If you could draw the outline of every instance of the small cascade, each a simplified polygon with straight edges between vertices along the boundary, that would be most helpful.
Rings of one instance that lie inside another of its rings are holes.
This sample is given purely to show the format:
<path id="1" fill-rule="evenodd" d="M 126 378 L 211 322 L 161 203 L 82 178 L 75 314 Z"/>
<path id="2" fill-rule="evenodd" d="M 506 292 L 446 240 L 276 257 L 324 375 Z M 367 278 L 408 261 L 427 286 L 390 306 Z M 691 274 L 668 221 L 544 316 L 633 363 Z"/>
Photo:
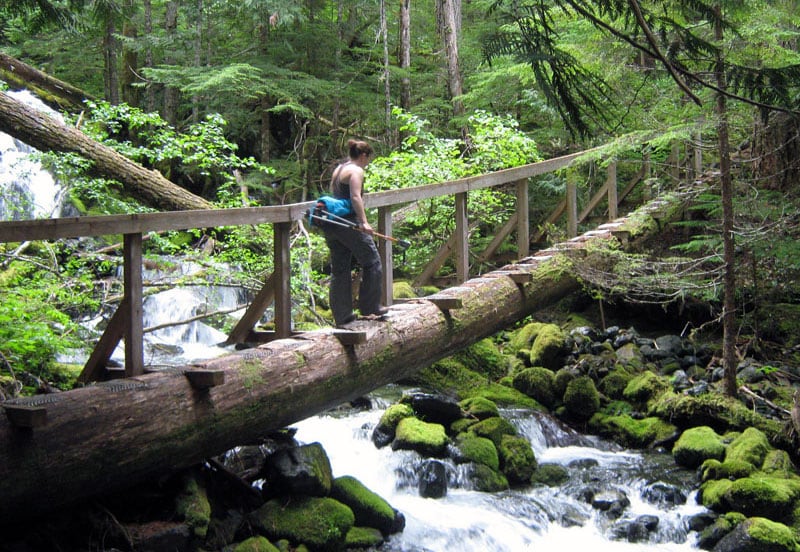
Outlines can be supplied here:
<path id="1" fill-rule="evenodd" d="M 43 169 L 39 163 L 31 156 L 36 150 L 4 133 L 0 133 L 0 220 L 24 220 L 57 216 L 61 207 L 62 189 L 50 173 Z M 24 90 L 7 92 L 11 96 L 25 104 L 47 113 L 55 118 L 61 119 L 61 115 L 51 109 L 29 92 Z"/>
<path id="2" fill-rule="evenodd" d="M 549 416 L 527 411 L 507 411 L 503 413 L 532 444 L 539 464 L 558 464 L 567 468 L 570 480 L 556 487 L 525 487 L 498 493 L 482 493 L 458 485 L 458 467 L 446 460 L 449 487 L 445 496 L 438 499 L 420 498 L 413 473 L 426 461 L 413 452 L 374 447 L 370 436 L 382 413 L 382 409 L 314 416 L 297 424 L 296 440 L 305 443 L 320 442 L 330 457 L 334 476 L 351 475 L 382 496 L 406 517 L 405 531 L 391 537 L 381 550 L 396 552 L 512 552 L 543 550 L 589 550 L 593 552 L 663 551 L 672 552 L 695 550 L 694 537 L 686 528 L 688 517 L 704 511 L 689 491 L 694 485 L 694 474 L 676 468 L 670 455 L 623 450 L 610 443 L 574 432 Z M 588 493 L 598 496 L 624 497 L 627 504 L 619 517 L 612 516 L 592 505 Z M 657 521 L 657 527 L 639 540 L 631 540 L 629 530 L 643 519 Z M 658 493 L 649 491 L 659 488 L 684 490 L 685 501 L 660 500 Z"/>

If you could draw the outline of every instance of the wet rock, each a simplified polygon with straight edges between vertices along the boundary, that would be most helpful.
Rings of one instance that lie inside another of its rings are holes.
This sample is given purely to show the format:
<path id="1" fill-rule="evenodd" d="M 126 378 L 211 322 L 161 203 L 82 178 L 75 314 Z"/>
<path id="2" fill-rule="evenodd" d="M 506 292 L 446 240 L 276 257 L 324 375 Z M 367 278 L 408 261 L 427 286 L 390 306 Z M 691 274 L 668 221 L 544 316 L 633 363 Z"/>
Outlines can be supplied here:
<path id="1" fill-rule="evenodd" d="M 357 479 L 351 476 L 342 476 L 334 480 L 331 492 L 331 497 L 348 506 L 352 511 L 355 517 L 355 525 L 363 527 L 370 527 L 379 530 L 382 534 L 387 535 L 398 531 L 397 511 L 383 498 L 366 487 Z"/>
<path id="2" fill-rule="evenodd" d="M 615 490 L 613 491 L 604 491 L 594 496 L 591 502 L 593 508 L 602 512 L 611 519 L 618 519 L 630 505 L 630 501 L 626 494 L 621 491 Z"/>
<path id="3" fill-rule="evenodd" d="M 665 352 L 668 356 L 675 357 L 679 357 L 686 353 L 683 340 L 680 336 L 674 335 L 665 335 L 655 338 L 655 347 L 659 350 Z"/>
<path id="4" fill-rule="evenodd" d="M 400 402 L 410 405 L 417 417 L 426 422 L 440 424 L 446 427 L 463 416 L 462 409 L 456 400 L 441 394 L 413 393 L 403 398 Z"/>
<path id="5" fill-rule="evenodd" d="M 425 422 L 415 417 L 401 419 L 398 424 L 394 441 L 392 443 L 392 450 L 413 450 L 425 457 L 431 457 L 442 458 L 447 456 L 449 440 L 442 425 L 438 424 Z"/>
<path id="6" fill-rule="evenodd" d="M 722 537 L 714 547 L 712 552 L 792 552 L 796 550 L 797 542 L 791 529 L 785 525 L 762 518 L 750 518 L 739 524 L 729 533 Z"/>
<path id="7" fill-rule="evenodd" d="M 441 498 L 447 495 L 447 477 L 445 465 L 441 461 L 432 460 L 424 463 L 419 474 L 419 482 L 418 487 L 419 495 L 425 498 Z"/>
<path id="8" fill-rule="evenodd" d="M 642 498 L 651 504 L 662 505 L 673 507 L 679 505 L 685 504 L 687 499 L 686 494 L 677 486 L 661 482 L 657 482 L 651 484 L 644 488 L 641 494 Z"/>
<path id="9" fill-rule="evenodd" d="M 688 376 L 684 370 L 678 370 L 673 373 L 672 380 L 672 385 L 673 389 L 677 392 L 683 391 L 692 387 L 692 384 Z"/>
<path id="10" fill-rule="evenodd" d="M 300 494 L 310 496 L 327 496 L 330 492 L 332 481 L 332 471 L 329 458 L 320 443 L 312 443 L 294 448 L 278 451 L 268 459 L 264 467 L 263 473 L 266 483 L 264 490 L 268 495 L 273 496 L 288 494 Z"/>
<path id="11" fill-rule="evenodd" d="M 414 414 L 413 410 L 408 404 L 395 404 L 387 408 L 382 415 L 371 436 L 372 441 L 378 449 L 391 444 L 395 437 L 397 425 L 403 418 L 412 417 Z"/>

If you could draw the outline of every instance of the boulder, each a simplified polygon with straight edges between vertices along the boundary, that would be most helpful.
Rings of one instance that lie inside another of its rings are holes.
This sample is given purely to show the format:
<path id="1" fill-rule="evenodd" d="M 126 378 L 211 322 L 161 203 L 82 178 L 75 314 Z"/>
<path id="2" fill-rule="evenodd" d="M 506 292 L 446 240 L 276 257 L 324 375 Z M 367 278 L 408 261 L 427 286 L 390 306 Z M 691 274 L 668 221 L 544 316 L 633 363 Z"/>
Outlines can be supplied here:
<path id="1" fill-rule="evenodd" d="M 762 518 L 757 517 L 748 519 L 738 525 L 730 532 L 721 538 L 713 548 L 713 552 L 793 552 L 797 549 L 798 543 L 792 530 L 785 525 Z"/>
<path id="2" fill-rule="evenodd" d="M 263 474 L 266 484 L 263 489 L 268 496 L 278 496 L 288 494 L 299 494 L 311 496 L 326 496 L 330 493 L 332 481 L 332 471 L 329 458 L 320 443 L 313 443 L 289 449 L 280 450 L 271 456 L 264 465 Z"/>
<path id="3" fill-rule="evenodd" d="M 410 405 L 400 403 L 392 405 L 385 410 L 373 431 L 371 438 L 377 448 L 381 448 L 388 445 L 394 440 L 398 423 L 404 418 L 413 417 L 414 412 Z"/>
<path id="4" fill-rule="evenodd" d="M 442 462 L 435 460 L 429 460 L 423 464 L 419 473 L 418 488 L 419 495 L 425 498 L 443 498 L 447 493 L 447 478 L 446 467 Z"/>
<path id="5" fill-rule="evenodd" d="M 330 496 L 349 507 L 353 512 L 357 526 L 374 528 L 387 535 L 401 531 L 404 525 L 404 520 L 400 521 L 402 517 L 386 500 L 366 487 L 357 479 L 351 476 L 344 476 L 334 479 Z"/>
<path id="6" fill-rule="evenodd" d="M 447 446 L 449 441 L 444 428 L 441 424 L 429 423 L 414 417 L 401 419 L 397 427 L 396 435 L 392 445 L 392 450 L 413 450 L 425 457 L 434 457 L 441 458 L 447 456 Z"/>
<path id="7" fill-rule="evenodd" d="M 699 467 L 705 460 L 710 459 L 722 460 L 725 454 L 725 446 L 720 435 L 708 426 L 700 426 L 685 430 L 678 439 L 672 450 L 673 457 L 679 465 L 691 469 Z"/>
<path id="8" fill-rule="evenodd" d="M 500 457 L 502 473 L 505 475 L 510 485 L 526 484 L 530 482 L 530 478 L 537 467 L 537 463 L 533 449 L 527 439 L 519 436 L 507 435 L 503 435 L 501 439 L 501 444 L 498 450 Z"/>
<path id="9" fill-rule="evenodd" d="M 355 518 L 351 508 L 329 497 L 311 497 L 295 496 L 290 500 L 270 500 L 249 515 L 249 521 L 252 527 L 272 541 L 287 539 L 295 546 L 303 544 L 312 550 L 343 550 L 346 536 L 354 524 Z"/>
<path id="10" fill-rule="evenodd" d="M 557 398 L 555 390 L 555 375 L 553 371 L 547 368 L 537 366 L 524 369 L 515 374 L 512 381 L 514 388 L 531 397 L 544 406 L 551 409 L 556 403 Z"/>
<path id="11" fill-rule="evenodd" d="M 483 464 L 494 470 L 498 470 L 500 466 L 500 459 L 497 448 L 491 440 L 485 437 L 482 437 L 470 432 L 466 432 L 458 435 L 455 440 L 455 444 L 453 452 L 451 456 L 455 462 L 460 464 L 472 462 Z"/>
<path id="12" fill-rule="evenodd" d="M 460 406 L 456 400 L 441 394 L 425 393 L 413 393 L 403 397 L 400 402 L 410 405 L 416 416 L 426 422 L 442 425 L 448 427 L 455 421 L 463 417 L 463 413 Z"/>

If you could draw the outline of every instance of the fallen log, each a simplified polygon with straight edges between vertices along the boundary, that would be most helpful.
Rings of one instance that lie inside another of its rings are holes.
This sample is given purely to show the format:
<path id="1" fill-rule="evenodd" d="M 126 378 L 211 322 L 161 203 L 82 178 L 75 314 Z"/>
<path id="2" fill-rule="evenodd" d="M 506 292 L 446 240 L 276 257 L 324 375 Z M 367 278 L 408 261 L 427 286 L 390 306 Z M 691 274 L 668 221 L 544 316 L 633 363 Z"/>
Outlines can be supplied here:
<path id="1" fill-rule="evenodd" d="M 503 329 L 579 289 L 569 268 L 573 253 L 595 240 L 612 240 L 621 235 L 629 247 L 637 236 L 658 231 L 659 226 L 640 208 L 635 228 L 625 221 L 604 225 L 592 232 L 434 295 L 392 306 L 386 321 L 356 321 L 348 331 L 327 329 L 309 332 L 188 366 L 97 384 L 61 393 L 4 401 L 7 416 L 0 418 L 0 526 L 94 495 L 117 491 L 152 477 L 196 464 L 241 444 L 256 442 L 268 433 L 407 377 L 426 366 Z"/>
<path id="2" fill-rule="evenodd" d="M 66 109 L 74 112 L 84 108 L 84 100 L 94 99 L 92 95 L 67 83 L 49 75 L 22 61 L 0 52 L 0 77 L 8 83 L 27 89 L 33 89 L 47 104 L 56 109 Z"/>
<path id="3" fill-rule="evenodd" d="M 27 106 L 4 93 L 0 92 L 0 130 L 41 151 L 55 151 L 76 153 L 93 162 L 93 169 L 97 174 L 120 181 L 127 194 L 151 207 L 162 210 L 212 209 L 212 204 L 206 200 L 171 182 L 157 171 L 148 169 L 125 157 L 111 148 L 93 140 L 76 128 L 67 126 L 45 114 Z"/>

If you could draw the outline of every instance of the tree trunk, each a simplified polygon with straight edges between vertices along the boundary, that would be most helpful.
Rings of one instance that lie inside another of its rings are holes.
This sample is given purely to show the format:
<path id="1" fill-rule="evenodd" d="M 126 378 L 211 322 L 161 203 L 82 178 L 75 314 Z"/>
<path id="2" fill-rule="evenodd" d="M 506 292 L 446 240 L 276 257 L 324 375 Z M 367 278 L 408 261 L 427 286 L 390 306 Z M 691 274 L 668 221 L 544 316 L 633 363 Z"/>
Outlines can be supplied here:
<path id="1" fill-rule="evenodd" d="M 411 61 L 411 33 L 410 0 L 400 0 L 400 45 L 399 64 L 400 68 L 403 73 L 401 79 L 400 104 L 404 111 L 409 111 L 411 107 L 411 80 L 407 73 L 410 69 Z"/>
<path id="2" fill-rule="evenodd" d="M 380 0 L 380 31 L 383 50 L 383 60 L 384 108 L 384 121 L 386 140 L 387 145 L 391 143 L 391 111 L 392 107 L 390 62 L 388 40 L 388 31 L 386 7 L 386 0 Z"/>
<path id="3" fill-rule="evenodd" d="M 145 67 L 150 68 L 154 66 L 153 52 L 150 43 L 153 34 L 152 19 L 152 7 L 151 0 L 144 0 L 144 29 L 147 42 L 145 49 Z M 155 90 L 151 83 L 146 86 L 146 94 L 145 107 L 147 112 L 154 112 L 156 109 Z"/>
<path id="4" fill-rule="evenodd" d="M 79 130 L 65 125 L 40 112 L 28 107 L 4 93 L 0 93 L 0 130 L 39 150 L 46 151 L 50 150 L 77 153 L 94 162 L 94 170 L 100 175 L 117 180 L 122 183 L 127 194 L 153 208 L 166 210 L 209 209 L 213 207 L 211 203 L 172 183 L 156 171 L 147 169 L 123 156 L 112 149 L 91 139 Z"/>
<path id="5" fill-rule="evenodd" d="M 115 105 L 119 104 L 120 99 L 119 78 L 117 59 L 117 51 L 116 26 L 112 15 L 109 15 L 105 26 L 105 32 L 103 42 L 104 64 L 106 98 L 111 104 Z"/>
<path id="6" fill-rule="evenodd" d="M 180 92 L 177 88 L 168 85 L 165 89 L 164 94 L 164 114 L 163 118 L 172 126 L 177 128 L 178 116 L 178 108 L 180 97 Z M 168 41 L 172 42 L 176 40 L 178 20 L 179 0 L 169 0 L 166 5 L 165 28 Z M 166 56 L 164 63 L 169 65 L 175 62 L 172 56 Z"/>
<path id="7" fill-rule="evenodd" d="M 133 0 L 126 0 L 125 17 L 122 33 L 128 40 L 123 43 L 123 64 L 121 82 L 122 96 L 122 100 L 129 105 L 135 107 L 139 107 L 140 103 L 140 89 L 133 84 L 139 81 L 137 73 L 139 60 L 137 50 L 128 46 L 128 41 L 134 41 L 138 39 L 138 30 L 131 16 L 135 8 Z"/>
<path id="8" fill-rule="evenodd" d="M 72 111 L 83 109 L 83 101 L 87 99 L 94 99 L 92 95 L 69 84 L 46 74 L 31 66 L 0 51 L 0 77 L 8 83 L 32 90 L 46 103 L 57 109 L 64 109 Z"/>
<path id="9" fill-rule="evenodd" d="M 717 127 L 720 162 L 721 197 L 723 212 L 722 216 L 723 258 L 725 266 L 724 279 L 724 290 L 722 322 L 723 330 L 723 362 L 725 395 L 736 397 L 738 387 L 736 382 L 737 362 L 735 346 L 736 332 L 735 285 L 735 252 L 734 229 L 733 190 L 730 168 L 730 152 L 725 92 L 727 86 L 723 60 L 720 53 L 716 62 L 715 75 L 719 91 L 716 96 Z M 722 43 L 723 35 L 722 26 L 718 22 L 715 27 L 715 37 L 718 43 Z M 721 18 L 721 8 L 718 4 L 715 8 L 719 22 Z"/>
<path id="10" fill-rule="evenodd" d="M 597 231 L 548 250 L 435 295 L 392 306 L 385 322 L 357 321 L 350 332 L 318 330 L 187 366 L 53 394 L 6 401 L 7 417 L 0 417 L 0 525 L 96 494 L 122 490 L 150 477 L 194 465 L 239 445 L 251 443 L 276 430 L 360 396 L 386 384 L 407 378 L 422 368 L 503 329 L 579 289 L 568 263 L 573 252 L 584 262 L 591 262 L 578 252 L 595 240 L 610 240 L 614 234 L 645 236 L 661 227 L 647 216 L 657 207 L 639 209 L 627 225 L 620 221 L 600 227 Z M 39 423 L 28 429 L 12 426 L 15 405 L 21 415 L 36 413 Z M 662 222 L 683 210 L 662 200 L 657 206 Z"/>
<path id="11" fill-rule="evenodd" d="M 454 116 L 461 116 L 464 112 L 463 104 L 459 98 L 463 93 L 462 81 L 459 63 L 459 51 L 458 42 L 460 31 L 460 0 L 440 0 L 442 21 L 441 26 L 447 65 L 448 83 L 448 90 L 452 103 Z"/>

